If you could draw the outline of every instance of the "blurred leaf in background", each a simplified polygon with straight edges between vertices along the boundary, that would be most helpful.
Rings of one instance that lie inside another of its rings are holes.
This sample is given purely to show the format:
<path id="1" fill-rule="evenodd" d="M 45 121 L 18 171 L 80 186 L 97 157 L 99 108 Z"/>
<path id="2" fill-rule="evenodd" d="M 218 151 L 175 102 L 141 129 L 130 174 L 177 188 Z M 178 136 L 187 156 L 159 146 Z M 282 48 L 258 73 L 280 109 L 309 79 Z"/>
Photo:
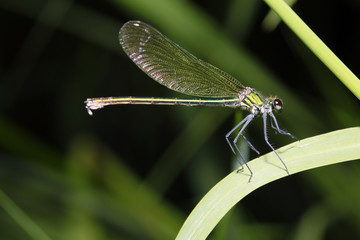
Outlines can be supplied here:
<path id="1" fill-rule="evenodd" d="M 245 85 L 250 86 L 267 95 L 278 95 L 285 103 L 283 113 L 277 117 L 281 126 L 301 139 L 307 137 L 360 124 L 359 102 L 297 38 L 287 27 L 280 23 L 272 32 L 265 32 L 261 26 L 270 9 L 261 1 L 245 0 L 213 1 L 116 0 L 107 1 L 33 0 L 0 0 L 1 31 L 0 46 L 0 184 L 2 195 L 0 213 L 0 239 L 39 239 L 40 235 L 55 239 L 170 239 L 175 237 L 187 215 L 206 192 L 232 169 L 231 153 L 223 137 L 235 122 L 233 109 L 139 106 L 119 106 L 98 111 L 91 117 L 87 115 L 83 101 L 88 97 L 132 95 L 165 97 L 177 95 L 153 81 L 140 71 L 122 51 L 117 38 L 119 28 L 128 20 L 141 20 L 154 26 L 174 41 L 198 57 L 230 73 Z M 316 239 L 360 239 L 359 191 L 360 175 L 359 163 L 355 162 L 318 169 L 286 178 L 256 191 L 235 208 L 216 229 L 212 237 L 218 239 L 300 239 L 310 235 Z M 359 77 L 360 33 L 358 29 L 360 3 L 352 1 L 318 1 L 299 1 L 292 7 L 355 74 Z M 247 132 L 251 142 L 263 153 L 269 151 L 264 142 L 261 121 L 254 121 Z M 277 147 L 287 144 L 293 140 L 269 132 L 273 144 Z M 10 200 L 24 215 L 13 215 L 6 199 Z M 45 235 L 27 231 L 22 222 L 28 223 L 27 227 L 37 226 Z"/>

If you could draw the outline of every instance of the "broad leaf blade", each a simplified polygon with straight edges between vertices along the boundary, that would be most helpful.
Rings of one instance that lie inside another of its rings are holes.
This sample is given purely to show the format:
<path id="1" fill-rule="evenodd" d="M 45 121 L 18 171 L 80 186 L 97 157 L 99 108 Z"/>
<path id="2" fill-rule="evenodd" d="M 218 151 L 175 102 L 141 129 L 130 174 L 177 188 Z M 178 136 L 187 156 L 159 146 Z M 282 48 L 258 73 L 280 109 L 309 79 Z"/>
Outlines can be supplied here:
<path id="1" fill-rule="evenodd" d="M 282 168 L 282 164 L 273 152 L 267 154 L 248 163 L 254 174 L 254 175 L 249 183 L 249 174 L 246 172 L 240 172 L 234 171 L 216 185 L 199 203 L 185 222 L 176 239 L 184 239 L 188 240 L 193 239 L 205 239 L 210 233 L 221 219 L 232 207 L 249 193 L 262 186 L 277 179 L 287 176 L 286 171 Z M 277 150 L 286 164 L 291 174 L 323 166 L 353 160 L 360 158 L 360 127 L 355 127 L 328 133 L 305 139 L 285 146 Z"/>

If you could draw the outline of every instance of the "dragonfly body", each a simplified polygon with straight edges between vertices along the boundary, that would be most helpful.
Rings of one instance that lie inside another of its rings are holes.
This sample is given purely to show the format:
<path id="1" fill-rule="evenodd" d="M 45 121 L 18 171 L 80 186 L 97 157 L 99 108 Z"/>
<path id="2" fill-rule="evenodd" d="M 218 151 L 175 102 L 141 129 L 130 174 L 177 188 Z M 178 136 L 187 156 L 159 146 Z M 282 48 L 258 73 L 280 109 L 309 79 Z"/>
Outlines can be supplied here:
<path id="1" fill-rule="evenodd" d="M 246 87 L 243 92 L 239 93 L 238 96 L 230 98 L 219 98 L 221 99 L 213 98 L 167 98 L 145 97 L 134 97 L 130 96 L 122 97 L 112 97 L 90 98 L 86 99 L 86 107 L 88 111 L 89 115 L 93 115 L 92 110 L 96 110 L 110 105 L 129 104 L 152 105 L 170 105 L 193 106 L 200 106 L 231 107 L 236 108 L 240 107 L 241 109 L 250 111 L 251 112 L 261 112 L 259 111 L 264 105 L 264 101 L 262 96 L 250 87 Z"/>
<path id="2" fill-rule="evenodd" d="M 252 173 L 237 145 L 237 141 L 241 137 L 245 139 L 252 150 L 259 153 L 253 145 L 247 140 L 243 134 L 244 130 L 255 117 L 262 116 L 264 124 L 264 133 L 265 141 L 278 157 L 283 164 L 285 170 L 289 173 L 287 167 L 278 154 L 268 141 L 267 130 L 267 116 L 270 116 L 271 127 L 280 134 L 288 135 L 295 138 L 293 135 L 279 128 L 278 124 L 273 111 L 277 111 L 282 109 L 282 101 L 275 97 L 265 97 L 252 88 L 243 86 L 237 79 L 208 63 L 197 58 L 193 55 L 182 48 L 151 26 L 140 21 L 129 21 L 120 29 L 119 36 L 120 43 L 123 49 L 136 65 L 150 77 L 156 81 L 172 90 L 196 97 L 198 98 L 166 98 L 144 97 L 114 97 L 88 98 L 85 102 L 89 114 L 92 115 L 92 110 L 96 110 L 109 105 L 128 104 L 163 105 L 206 106 L 215 106 L 239 108 L 251 112 L 226 135 L 226 140 L 241 165 L 245 164 L 250 172 L 250 181 Z M 231 140 L 231 136 L 238 129 L 235 139 Z"/>

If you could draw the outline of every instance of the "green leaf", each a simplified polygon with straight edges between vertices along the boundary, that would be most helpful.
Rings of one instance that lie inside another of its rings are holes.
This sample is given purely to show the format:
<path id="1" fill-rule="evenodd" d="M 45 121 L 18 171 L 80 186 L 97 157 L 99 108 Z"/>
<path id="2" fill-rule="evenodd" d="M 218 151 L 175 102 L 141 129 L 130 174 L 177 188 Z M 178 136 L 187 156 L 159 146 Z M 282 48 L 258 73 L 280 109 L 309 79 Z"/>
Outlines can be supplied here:
<path id="1" fill-rule="evenodd" d="M 253 170 L 254 174 L 249 183 L 249 173 L 245 170 L 240 172 L 234 171 L 217 184 L 198 204 L 185 222 L 176 239 L 205 239 L 210 233 L 226 213 L 238 202 L 248 194 L 260 187 L 277 179 L 288 176 L 286 172 L 283 168 L 282 164 L 273 152 L 267 154 L 248 163 L 249 167 Z M 307 170 L 314 168 L 356 159 L 360 159 L 360 127 L 355 127 L 328 133 L 309 138 L 290 144 L 279 149 L 277 151 L 285 162 L 291 174 Z"/>

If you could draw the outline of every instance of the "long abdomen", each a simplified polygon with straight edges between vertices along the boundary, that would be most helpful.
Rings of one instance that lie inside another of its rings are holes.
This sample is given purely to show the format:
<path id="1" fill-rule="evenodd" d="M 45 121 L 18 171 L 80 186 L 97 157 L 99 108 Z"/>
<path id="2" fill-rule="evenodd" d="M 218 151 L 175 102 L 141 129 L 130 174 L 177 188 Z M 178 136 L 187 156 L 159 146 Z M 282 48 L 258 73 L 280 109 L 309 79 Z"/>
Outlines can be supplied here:
<path id="1" fill-rule="evenodd" d="M 235 107 L 240 106 L 241 103 L 238 97 L 232 98 L 224 98 L 220 99 L 210 98 L 171 98 L 139 97 L 134 97 L 128 96 L 130 97 L 111 97 L 93 98 L 89 98 L 85 101 L 86 105 L 86 110 L 87 108 L 89 114 L 92 115 L 92 110 L 96 110 L 110 105 L 129 104 L 157 105 L 172 105 L 195 106 L 214 106 Z"/>

